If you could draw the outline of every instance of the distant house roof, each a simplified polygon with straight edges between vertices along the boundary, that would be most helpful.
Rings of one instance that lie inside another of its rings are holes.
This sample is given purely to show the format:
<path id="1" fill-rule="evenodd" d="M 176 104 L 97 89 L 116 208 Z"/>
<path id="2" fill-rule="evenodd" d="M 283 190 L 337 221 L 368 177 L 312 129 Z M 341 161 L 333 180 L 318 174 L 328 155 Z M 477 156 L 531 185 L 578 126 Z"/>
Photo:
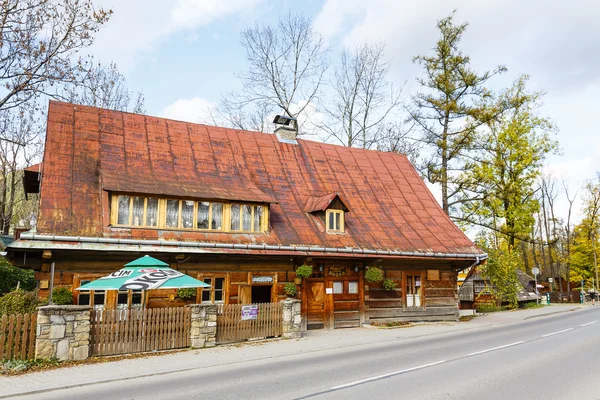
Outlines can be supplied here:
<path id="1" fill-rule="evenodd" d="M 531 301 L 541 297 L 535 291 L 535 279 L 521 270 L 516 271 L 517 278 L 519 282 L 519 286 L 517 294 L 518 302 Z M 479 268 L 476 267 L 470 271 L 469 275 L 465 280 L 459 290 L 459 301 L 474 301 L 475 297 L 474 290 L 474 281 L 487 281 L 481 272 Z"/>
<path id="2" fill-rule="evenodd" d="M 445 214 L 405 155 L 345 147 L 299 139 L 296 144 L 279 142 L 275 135 L 209 126 L 51 101 L 49 106 L 39 218 L 36 235 L 107 238 L 137 238 L 170 241 L 278 246 L 317 246 L 329 249 L 366 249 L 370 251 L 407 252 L 472 259 L 485 256 Z M 108 204 L 101 193 L 118 192 L 152 194 L 196 199 L 221 199 L 270 203 L 270 230 L 265 234 L 243 234 L 146 230 L 112 230 L 107 225 Z M 309 211 L 325 209 L 336 197 L 352 212 L 345 219 L 345 234 L 327 234 L 323 226 Z"/>

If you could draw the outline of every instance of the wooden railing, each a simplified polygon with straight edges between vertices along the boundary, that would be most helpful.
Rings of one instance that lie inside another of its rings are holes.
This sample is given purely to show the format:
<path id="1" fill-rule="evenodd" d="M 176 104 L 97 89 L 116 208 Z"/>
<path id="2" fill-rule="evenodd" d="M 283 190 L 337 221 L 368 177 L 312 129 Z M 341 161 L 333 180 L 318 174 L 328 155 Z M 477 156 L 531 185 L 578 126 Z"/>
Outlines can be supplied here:
<path id="1" fill-rule="evenodd" d="M 237 342 L 255 338 L 262 338 L 282 336 L 282 303 L 262 303 L 252 305 L 258 307 L 258 312 L 255 319 L 242 320 L 242 308 L 246 306 L 237 304 L 221 305 L 217 305 L 217 323 L 216 342 L 220 344 L 227 343 Z"/>
<path id="2" fill-rule="evenodd" d="M 34 358 L 35 354 L 35 346 L 37 322 L 37 312 L 30 314 L 22 314 L 4 315 L 1 317 L 0 330 L 0 360 L 20 359 L 23 360 Z"/>
<path id="3" fill-rule="evenodd" d="M 176 307 L 174 308 L 164 308 L 133 310 L 92 310 L 90 318 L 90 355 L 110 355 L 136 353 L 190 347 L 190 341 L 191 309 L 184 307 Z"/>

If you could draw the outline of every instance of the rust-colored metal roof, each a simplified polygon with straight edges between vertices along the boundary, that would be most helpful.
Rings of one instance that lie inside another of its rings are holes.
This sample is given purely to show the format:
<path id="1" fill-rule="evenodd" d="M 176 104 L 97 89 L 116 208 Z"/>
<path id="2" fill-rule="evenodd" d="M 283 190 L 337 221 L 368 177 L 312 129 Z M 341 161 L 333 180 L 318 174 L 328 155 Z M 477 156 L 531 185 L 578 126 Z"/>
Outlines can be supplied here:
<path id="1" fill-rule="evenodd" d="M 444 213 L 405 155 L 344 147 L 299 139 L 298 144 L 280 143 L 275 135 L 222 128 L 51 101 L 49 107 L 39 219 L 37 229 L 39 234 L 224 243 L 302 246 L 320 246 L 328 248 L 355 248 L 391 251 L 479 255 L 483 254 Z M 108 225 L 109 205 L 102 193 L 107 190 L 172 195 L 194 198 L 244 200 L 270 203 L 270 231 L 264 234 L 244 234 L 112 228 Z M 334 193 L 338 193 L 343 202 L 352 212 L 345 217 L 345 234 L 327 234 L 321 220 L 305 211 L 312 198 L 316 209 Z"/>

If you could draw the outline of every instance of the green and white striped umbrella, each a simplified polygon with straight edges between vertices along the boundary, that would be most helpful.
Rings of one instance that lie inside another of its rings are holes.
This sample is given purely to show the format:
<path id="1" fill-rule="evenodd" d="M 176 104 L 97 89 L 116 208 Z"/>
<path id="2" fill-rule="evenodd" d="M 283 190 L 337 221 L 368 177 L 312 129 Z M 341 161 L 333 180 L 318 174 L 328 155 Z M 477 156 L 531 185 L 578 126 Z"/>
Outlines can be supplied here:
<path id="1" fill-rule="evenodd" d="M 76 290 L 136 290 L 169 289 L 210 287 L 210 285 L 170 268 L 168 264 L 147 255 L 127 264 L 123 268 L 106 276 L 93 281 L 81 286 Z"/>

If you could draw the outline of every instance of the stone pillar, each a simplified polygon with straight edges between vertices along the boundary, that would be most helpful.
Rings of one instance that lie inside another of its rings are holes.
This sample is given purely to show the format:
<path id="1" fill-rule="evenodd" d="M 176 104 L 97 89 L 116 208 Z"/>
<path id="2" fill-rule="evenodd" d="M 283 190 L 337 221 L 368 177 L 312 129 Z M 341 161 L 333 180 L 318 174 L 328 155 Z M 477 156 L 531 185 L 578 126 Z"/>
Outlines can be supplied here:
<path id="1" fill-rule="evenodd" d="M 296 299 L 292 299 L 288 298 L 288 299 L 282 301 L 283 305 L 282 321 L 283 335 L 284 338 L 301 338 L 301 325 L 302 321 L 301 314 L 301 301 Z"/>
<path id="2" fill-rule="evenodd" d="M 195 304 L 193 305 L 188 305 L 191 309 L 191 313 L 190 346 L 193 348 L 214 347 L 216 344 L 217 316 L 217 306 L 213 304 Z"/>
<path id="3" fill-rule="evenodd" d="M 71 305 L 51 305 L 38 308 L 37 331 L 35 357 L 43 359 L 56 358 L 63 360 L 80 360 L 87 359 L 89 355 L 90 323 L 90 313 L 91 307 L 87 306 Z"/>

